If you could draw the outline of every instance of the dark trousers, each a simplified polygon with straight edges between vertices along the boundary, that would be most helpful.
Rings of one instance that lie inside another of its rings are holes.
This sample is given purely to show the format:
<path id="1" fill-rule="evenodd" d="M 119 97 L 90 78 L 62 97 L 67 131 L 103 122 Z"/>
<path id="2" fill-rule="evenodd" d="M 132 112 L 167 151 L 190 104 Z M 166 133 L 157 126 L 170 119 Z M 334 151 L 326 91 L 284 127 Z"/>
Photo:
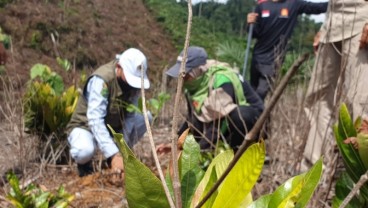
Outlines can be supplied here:
<path id="1" fill-rule="evenodd" d="M 216 145 L 217 139 L 220 136 L 217 134 L 221 133 L 221 127 L 226 119 L 227 125 L 226 130 L 222 134 L 227 142 L 235 151 L 240 146 L 245 138 L 245 136 L 251 129 L 254 125 L 261 113 L 260 111 L 251 106 L 240 106 L 232 111 L 229 115 L 222 119 L 208 123 L 203 123 L 193 116 L 189 125 L 191 132 L 200 145 L 201 149 L 210 149 L 212 144 Z"/>
<path id="2" fill-rule="evenodd" d="M 256 59 L 255 61 L 253 58 L 251 65 L 250 78 L 250 83 L 253 88 L 256 92 L 261 98 L 263 100 L 264 100 L 270 90 L 273 83 L 272 81 L 274 77 L 275 73 L 275 67 L 273 64 L 269 65 L 259 64 Z"/>

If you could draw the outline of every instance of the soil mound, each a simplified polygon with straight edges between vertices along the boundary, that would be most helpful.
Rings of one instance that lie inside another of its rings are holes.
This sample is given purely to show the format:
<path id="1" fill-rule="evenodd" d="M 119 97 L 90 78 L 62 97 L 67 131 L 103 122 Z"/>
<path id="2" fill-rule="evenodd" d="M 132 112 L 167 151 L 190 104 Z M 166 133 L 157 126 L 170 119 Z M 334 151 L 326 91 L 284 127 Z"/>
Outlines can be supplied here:
<path id="1" fill-rule="evenodd" d="M 176 56 L 177 52 L 168 36 L 147 9 L 141 0 L 112 0 L 108 1 L 98 0 L 81 1 L 77 0 L 60 1 L 52 0 L 34 0 L 30 1 L 14 1 L 1 8 L 0 25 L 7 34 L 11 35 L 13 45 L 9 51 L 10 58 L 6 68 L 6 73 L 13 83 L 17 83 L 20 88 L 29 77 L 29 69 L 36 63 L 47 64 L 65 78 L 65 74 L 57 64 L 56 57 L 60 57 L 69 60 L 77 70 L 86 69 L 90 71 L 114 58 L 116 54 L 128 48 L 133 47 L 140 49 L 147 56 L 150 70 L 148 75 L 154 84 L 160 82 L 162 70 Z"/>

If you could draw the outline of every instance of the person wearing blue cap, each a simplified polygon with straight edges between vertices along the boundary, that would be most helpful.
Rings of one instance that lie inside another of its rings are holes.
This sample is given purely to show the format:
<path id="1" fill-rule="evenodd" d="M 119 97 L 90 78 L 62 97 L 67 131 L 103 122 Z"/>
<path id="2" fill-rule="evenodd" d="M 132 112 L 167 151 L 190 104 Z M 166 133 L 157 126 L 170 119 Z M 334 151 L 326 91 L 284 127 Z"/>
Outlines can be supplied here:
<path id="1" fill-rule="evenodd" d="M 186 129 L 190 128 L 190 131 L 194 136 L 200 145 L 201 149 L 211 149 L 222 136 L 235 151 L 243 141 L 247 132 L 251 129 L 262 112 L 264 108 L 263 103 L 261 99 L 247 82 L 233 69 L 226 63 L 219 62 L 215 60 L 209 60 L 206 51 L 202 47 L 192 46 L 188 48 L 185 66 L 184 91 L 188 105 L 188 113 L 187 118 L 177 134 L 181 135 Z M 183 50 L 177 59 L 177 63 L 168 70 L 166 74 L 177 79 L 180 73 L 180 67 L 183 57 Z"/>
<path id="2" fill-rule="evenodd" d="M 84 176 L 93 173 L 92 160 L 97 148 L 102 152 L 112 170 L 121 172 L 123 177 L 123 161 L 118 149 L 107 127 L 108 124 L 117 132 L 122 133 L 127 144 L 131 147 L 145 134 L 146 128 L 143 115 L 133 112 L 129 112 L 123 107 L 127 104 L 132 104 L 137 105 L 142 81 L 141 76 L 141 70 L 144 70 L 143 86 L 146 90 L 150 87 L 150 83 L 146 73 L 147 69 L 147 60 L 144 54 L 140 50 L 131 48 L 116 56 L 116 60 L 110 62 L 100 67 L 88 78 L 71 119 L 67 127 L 68 135 L 68 141 L 70 145 L 70 153 L 72 157 L 76 162 L 78 166 L 79 176 Z M 148 118 L 153 119 L 149 112 Z"/>

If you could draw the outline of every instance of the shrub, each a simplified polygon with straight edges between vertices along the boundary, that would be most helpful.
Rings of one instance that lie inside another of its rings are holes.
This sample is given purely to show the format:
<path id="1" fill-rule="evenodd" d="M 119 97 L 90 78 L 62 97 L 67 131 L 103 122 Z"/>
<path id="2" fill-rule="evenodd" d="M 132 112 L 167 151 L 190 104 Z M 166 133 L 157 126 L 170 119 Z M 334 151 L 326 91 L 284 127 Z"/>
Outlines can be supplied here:
<path id="1" fill-rule="evenodd" d="M 42 136 L 47 136 L 54 133 L 58 136 L 63 136 L 65 128 L 70 119 L 73 112 L 76 106 L 78 98 L 78 92 L 74 86 L 69 87 L 68 89 L 64 91 L 64 84 L 61 76 L 51 70 L 47 65 L 37 64 L 31 68 L 31 79 L 28 85 L 24 98 L 24 105 L 25 125 L 29 132 Z"/>
<path id="2" fill-rule="evenodd" d="M 29 185 L 22 190 L 19 184 L 19 180 L 14 173 L 8 173 L 7 178 L 11 186 L 10 192 L 7 196 L 7 200 L 13 205 L 18 208 L 49 208 L 47 207 L 62 208 L 67 207 L 72 200 L 74 199 L 74 195 L 69 194 L 64 190 L 63 186 L 60 186 L 55 195 L 50 192 L 42 190 L 42 189 L 37 187 L 33 184 Z"/>

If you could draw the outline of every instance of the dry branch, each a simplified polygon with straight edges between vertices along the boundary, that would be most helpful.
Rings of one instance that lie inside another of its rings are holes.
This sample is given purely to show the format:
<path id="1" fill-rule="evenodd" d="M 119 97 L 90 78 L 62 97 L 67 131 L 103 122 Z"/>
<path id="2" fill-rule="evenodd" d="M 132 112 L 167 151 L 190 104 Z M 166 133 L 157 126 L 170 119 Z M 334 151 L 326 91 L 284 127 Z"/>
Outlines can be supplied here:
<path id="1" fill-rule="evenodd" d="M 344 200 L 340 206 L 340 208 L 345 208 L 351 200 L 357 193 L 362 186 L 368 181 L 368 170 L 366 173 L 362 175 L 357 183 L 348 195 Z"/>
<path id="2" fill-rule="evenodd" d="M 141 65 L 141 89 L 142 101 L 143 113 L 146 126 L 149 139 L 152 152 L 157 169 L 167 198 L 171 208 L 174 208 L 175 206 L 171 197 L 170 192 L 166 183 L 165 177 L 164 177 L 162 169 L 157 155 L 156 148 L 154 143 L 151 129 L 149 121 L 147 114 L 146 102 L 145 99 L 144 80 L 144 72 L 143 65 Z"/>
<path id="3" fill-rule="evenodd" d="M 173 187 L 176 205 L 177 208 L 181 208 L 182 203 L 181 194 L 180 182 L 179 177 L 178 164 L 176 159 L 178 154 L 177 151 L 177 127 L 179 116 L 179 109 L 178 107 L 183 85 L 183 79 L 185 75 L 185 67 L 187 59 L 187 50 L 189 45 L 191 28 L 192 22 L 192 5 L 191 0 L 188 0 L 188 16 L 186 36 L 184 47 L 183 51 L 184 51 L 180 69 L 180 75 L 178 78 L 177 92 L 176 92 L 174 108 L 173 119 L 172 129 L 171 136 L 171 148 L 172 152 L 173 170 Z"/>

